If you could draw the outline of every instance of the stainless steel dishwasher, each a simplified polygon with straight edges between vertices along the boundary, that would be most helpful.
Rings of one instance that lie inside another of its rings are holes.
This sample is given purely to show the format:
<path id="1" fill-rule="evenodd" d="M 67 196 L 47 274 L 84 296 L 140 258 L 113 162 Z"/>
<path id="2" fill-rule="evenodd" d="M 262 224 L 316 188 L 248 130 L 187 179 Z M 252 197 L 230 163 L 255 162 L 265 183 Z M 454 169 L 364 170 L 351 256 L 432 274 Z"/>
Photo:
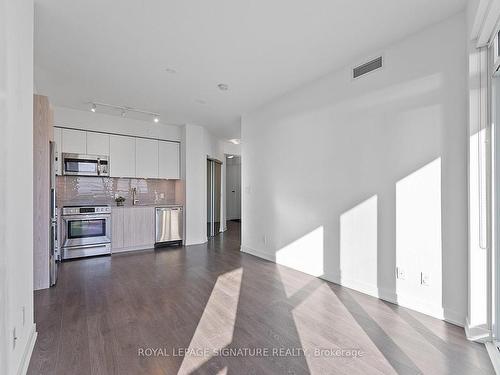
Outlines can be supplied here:
<path id="1" fill-rule="evenodd" d="M 173 244 L 177 244 L 181 245 L 183 240 L 183 208 L 180 206 L 174 206 L 172 207 L 156 207 L 155 218 L 155 246 L 159 246 Z"/>

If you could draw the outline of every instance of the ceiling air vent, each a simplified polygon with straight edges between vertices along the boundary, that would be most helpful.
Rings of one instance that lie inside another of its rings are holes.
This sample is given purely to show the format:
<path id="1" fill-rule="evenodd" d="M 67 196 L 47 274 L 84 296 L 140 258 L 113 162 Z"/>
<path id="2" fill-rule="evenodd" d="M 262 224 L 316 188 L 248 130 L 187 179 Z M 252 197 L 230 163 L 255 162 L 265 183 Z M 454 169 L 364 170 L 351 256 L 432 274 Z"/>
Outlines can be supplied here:
<path id="1" fill-rule="evenodd" d="M 363 75 L 373 71 L 377 69 L 381 68 L 383 63 L 382 56 L 379 57 L 374 59 L 353 69 L 353 78 L 357 78 Z"/>

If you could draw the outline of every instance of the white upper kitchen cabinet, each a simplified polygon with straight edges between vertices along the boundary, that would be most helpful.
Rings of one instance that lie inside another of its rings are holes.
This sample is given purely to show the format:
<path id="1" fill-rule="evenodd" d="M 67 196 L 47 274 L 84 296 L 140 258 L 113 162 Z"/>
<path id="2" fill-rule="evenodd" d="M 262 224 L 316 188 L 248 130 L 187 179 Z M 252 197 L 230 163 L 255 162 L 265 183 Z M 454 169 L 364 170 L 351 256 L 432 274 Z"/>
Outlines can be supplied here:
<path id="1" fill-rule="evenodd" d="M 55 127 L 53 128 L 54 134 L 54 139 L 53 137 L 56 147 L 56 155 L 57 160 L 55 164 L 55 169 L 56 175 L 61 175 L 62 173 L 61 164 L 62 166 L 61 148 L 62 150 L 62 129 L 60 128 Z"/>
<path id="2" fill-rule="evenodd" d="M 159 172 L 157 177 L 167 179 L 180 179 L 180 144 L 176 142 L 159 141 L 159 150 L 158 155 Z"/>
<path id="3" fill-rule="evenodd" d="M 136 177 L 143 178 L 158 178 L 158 159 L 159 161 L 158 152 L 158 140 L 146 139 L 140 138 L 136 138 Z"/>
<path id="4" fill-rule="evenodd" d="M 86 131 L 77 130 L 69 129 L 62 129 L 62 147 L 61 149 L 63 153 L 67 153 L 86 154 L 86 143 L 87 145 L 86 136 Z"/>
<path id="5" fill-rule="evenodd" d="M 135 138 L 126 136 L 110 135 L 109 150 L 110 177 L 136 177 L 136 145 Z"/>
<path id="6" fill-rule="evenodd" d="M 110 137 L 109 134 L 98 133 L 94 132 L 87 132 L 87 154 L 94 155 L 102 155 L 109 156 L 109 141 Z"/>

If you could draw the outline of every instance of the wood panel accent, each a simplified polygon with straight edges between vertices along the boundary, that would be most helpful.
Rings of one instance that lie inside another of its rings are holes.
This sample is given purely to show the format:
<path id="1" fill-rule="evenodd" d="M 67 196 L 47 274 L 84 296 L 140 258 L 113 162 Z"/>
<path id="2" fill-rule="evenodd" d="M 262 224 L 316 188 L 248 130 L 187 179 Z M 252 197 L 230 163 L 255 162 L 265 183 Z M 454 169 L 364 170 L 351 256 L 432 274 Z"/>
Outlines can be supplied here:
<path id="1" fill-rule="evenodd" d="M 49 101 L 47 97 L 38 95 L 34 95 L 33 126 L 33 223 L 34 257 L 33 261 L 34 283 L 34 289 L 49 288 L 49 235 L 50 223 L 49 214 L 50 210 L 49 149 L 49 142 L 53 136 L 53 116 Z"/>
<path id="2" fill-rule="evenodd" d="M 484 346 L 467 340 L 463 328 L 383 301 L 239 251 L 240 245 L 239 224 L 230 221 L 226 232 L 201 245 L 92 258 L 63 263 L 58 284 L 52 289 L 35 292 L 35 315 L 38 337 L 28 371 L 28 375 L 107 374 L 216 374 L 227 368 L 227 374 L 455 374 L 495 374 Z M 284 355 L 254 356 L 138 356 L 138 348 L 161 348 L 171 354 L 174 349 L 187 348 L 198 351 L 219 349 L 238 350 L 261 348 L 271 353 L 279 350 Z M 336 349 L 361 350 L 362 356 L 339 355 Z M 315 347 L 325 349 L 324 355 L 310 353 Z M 307 350 L 310 354 L 306 355 L 298 349 Z"/>

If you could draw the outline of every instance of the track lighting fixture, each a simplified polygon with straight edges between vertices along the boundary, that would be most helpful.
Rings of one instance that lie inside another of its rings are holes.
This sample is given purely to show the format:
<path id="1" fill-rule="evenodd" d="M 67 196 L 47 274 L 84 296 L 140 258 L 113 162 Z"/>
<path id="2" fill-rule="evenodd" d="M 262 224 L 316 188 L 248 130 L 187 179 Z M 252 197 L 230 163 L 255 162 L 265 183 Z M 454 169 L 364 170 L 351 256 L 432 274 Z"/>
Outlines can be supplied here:
<path id="1" fill-rule="evenodd" d="M 155 123 L 159 123 L 160 117 L 158 113 L 147 111 L 131 107 L 125 106 L 114 105 L 105 103 L 91 102 L 90 101 L 91 109 L 92 112 L 96 112 L 97 106 L 102 107 L 113 108 L 111 109 L 119 110 L 122 117 L 125 117 L 128 112 L 133 112 L 142 114 L 150 116 L 153 116 L 153 120 Z"/>

